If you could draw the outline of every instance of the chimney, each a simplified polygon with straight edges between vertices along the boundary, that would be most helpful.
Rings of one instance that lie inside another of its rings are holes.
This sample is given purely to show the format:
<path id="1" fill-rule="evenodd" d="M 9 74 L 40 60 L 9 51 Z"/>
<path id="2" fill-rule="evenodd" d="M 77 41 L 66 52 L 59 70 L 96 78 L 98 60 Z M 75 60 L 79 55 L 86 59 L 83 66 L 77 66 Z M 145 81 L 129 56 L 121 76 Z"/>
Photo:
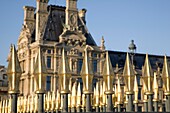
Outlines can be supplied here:
<path id="1" fill-rule="evenodd" d="M 42 38 L 44 30 L 45 25 L 47 20 L 48 14 L 47 8 L 48 6 L 48 1 L 50 0 L 37 0 L 37 4 L 36 19 L 36 41 L 38 41 L 42 40 Z"/>
<path id="2" fill-rule="evenodd" d="M 83 20 L 84 24 L 86 24 L 86 20 L 85 17 L 86 19 L 86 14 L 87 10 L 83 8 L 83 10 L 82 8 L 79 12 L 79 17 Z"/>
<path id="3" fill-rule="evenodd" d="M 30 6 L 25 6 L 23 7 L 24 11 L 24 26 L 25 26 L 32 32 L 35 26 L 35 19 L 34 18 L 35 8 Z"/>

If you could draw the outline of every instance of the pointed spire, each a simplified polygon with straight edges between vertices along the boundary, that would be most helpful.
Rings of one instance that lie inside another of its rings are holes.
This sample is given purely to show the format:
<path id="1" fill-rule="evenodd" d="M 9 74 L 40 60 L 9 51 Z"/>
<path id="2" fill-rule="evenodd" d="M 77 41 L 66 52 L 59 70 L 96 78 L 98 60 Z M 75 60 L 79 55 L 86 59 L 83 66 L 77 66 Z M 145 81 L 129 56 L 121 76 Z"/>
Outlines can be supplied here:
<path id="1" fill-rule="evenodd" d="M 156 73 L 154 73 L 154 77 L 153 86 L 154 98 L 156 101 L 158 98 L 158 89 L 159 91 L 158 87 L 159 89 L 157 79 L 156 75 L 157 77 Z"/>
<path id="2" fill-rule="evenodd" d="M 87 51 L 87 47 L 85 50 L 84 60 L 83 58 L 83 60 L 82 69 L 80 73 L 81 77 L 82 75 L 83 85 L 83 93 L 87 93 L 85 94 L 90 93 L 92 92 L 92 87 L 93 75 L 93 71 L 91 66 L 93 65 L 90 65 L 90 62 Z"/>
<path id="3" fill-rule="evenodd" d="M 167 57 L 165 54 L 164 58 L 164 62 L 162 72 L 163 83 L 163 87 L 165 91 L 165 92 L 169 92 L 170 90 L 170 80 L 168 79 L 170 76 L 170 67 L 168 63 Z"/>
<path id="4" fill-rule="evenodd" d="M 66 53 L 64 47 L 62 51 L 62 56 L 60 64 L 59 71 L 58 73 L 61 74 L 69 74 L 70 72 L 69 63 L 68 62 L 68 58 L 66 57 Z"/>
<path id="5" fill-rule="evenodd" d="M 17 54 L 17 52 L 14 45 L 11 45 L 11 50 L 9 60 L 7 71 L 8 78 L 9 84 L 9 93 L 19 92 L 19 84 L 21 73 L 22 73 L 20 65 Z"/>
<path id="6" fill-rule="evenodd" d="M 138 94 L 139 92 L 137 80 L 137 76 L 135 76 L 134 83 L 134 95 L 135 99 L 134 99 L 137 103 L 138 99 Z"/>
<path id="7" fill-rule="evenodd" d="M 103 69 L 103 75 L 104 81 L 106 85 L 107 89 L 106 94 L 109 93 L 113 93 L 113 89 L 112 91 L 113 85 L 113 79 L 115 75 L 113 70 L 109 55 L 108 50 L 106 53 L 106 57 Z"/>
<path id="8" fill-rule="evenodd" d="M 148 54 L 146 54 L 145 63 L 143 69 L 144 69 L 143 72 L 144 75 L 142 76 L 153 76 L 153 71 L 151 67 L 151 65 L 149 59 Z"/>
<path id="9" fill-rule="evenodd" d="M 146 86 L 147 92 L 150 92 L 148 93 L 152 92 L 153 78 L 153 71 L 151 67 L 150 60 L 149 62 L 148 54 L 146 54 L 146 57 L 144 66 L 143 71 L 143 76 L 142 74 L 144 82 L 144 83 Z"/>
<path id="10" fill-rule="evenodd" d="M 131 76 L 135 75 L 135 73 L 132 65 L 129 57 L 129 56 L 128 52 L 126 56 L 126 61 L 124 67 L 123 75 L 126 76 Z"/>
<path id="11" fill-rule="evenodd" d="M 76 105 L 76 84 L 74 83 L 72 88 L 72 92 L 71 99 L 72 97 L 71 101 L 71 105 L 73 105 L 70 107 L 75 107 Z"/>
<path id="12" fill-rule="evenodd" d="M 93 71 L 89 62 L 90 62 L 88 55 L 87 49 L 86 47 L 85 52 L 82 66 L 81 75 L 93 75 Z"/>
<path id="13" fill-rule="evenodd" d="M 129 56 L 128 52 L 126 56 L 126 61 L 124 66 L 123 75 L 125 79 L 123 80 L 125 80 L 125 84 L 127 88 L 128 92 L 133 92 L 134 83 L 134 79 L 135 73 L 132 65 L 129 57 Z"/>
<path id="14" fill-rule="evenodd" d="M 103 70 L 103 75 L 106 75 L 115 76 L 114 73 L 111 62 L 108 51 L 106 53 L 106 57 Z"/>
<path id="15" fill-rule="evenodd" d="M 44 59 L 42 51 L 40 47 L 38 48 L 38 52 L 36 61 L 33 73 L 34 74 L 37 86 L 37 91 L 40 92 L 44 92 L 45 90 L 45 83 L 44 85 L 46 77 L 45 74 L 46 76 L 47 72 L 45 63 L 45 59 Z"/>

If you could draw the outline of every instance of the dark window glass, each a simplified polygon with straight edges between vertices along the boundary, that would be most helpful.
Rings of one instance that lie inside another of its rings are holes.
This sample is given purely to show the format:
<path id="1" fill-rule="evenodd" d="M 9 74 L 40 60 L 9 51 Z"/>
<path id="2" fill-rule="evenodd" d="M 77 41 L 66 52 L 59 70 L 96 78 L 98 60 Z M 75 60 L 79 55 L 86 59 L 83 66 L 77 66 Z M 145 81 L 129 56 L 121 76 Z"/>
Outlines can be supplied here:
<path id="1" fill-rule="evenodd" d="M 47 76 L 46 79 L 46 90 L 49 91 L 50 91 L 51 87 L 51 76 Z"/>
<path id="2" fill-rule="evenodd" d="M 51 50 L 47 50 L 47 53 L 50 54 L 51 54 Z"/>
<path id="3" fill-rule="evenodd" d="M 93 60 L 93 72 L 96 73 L 97 71 L 97 60 Z"/>
<path id="4" fill-rule="evenodd" d="M 78 72 L 80 72 L 82 67 L 83 60 L 81 59 L 79 59 L 78 64 Z"/>
<path id="5" fill-rule="evenodd" d="M 51 56 L 47 56 L 47 68 L 51 68 Z"/>

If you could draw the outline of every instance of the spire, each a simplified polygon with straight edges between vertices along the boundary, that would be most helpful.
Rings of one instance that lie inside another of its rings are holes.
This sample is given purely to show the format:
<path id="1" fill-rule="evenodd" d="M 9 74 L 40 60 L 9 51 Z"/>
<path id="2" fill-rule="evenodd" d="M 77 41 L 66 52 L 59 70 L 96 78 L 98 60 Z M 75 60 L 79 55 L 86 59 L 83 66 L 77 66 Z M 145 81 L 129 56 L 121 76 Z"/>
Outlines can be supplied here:
<path id="1" fill-rule="evenodd" d="M 148 56 L 148 54 L 146 54 L 145 65 L 144 63 L 143 74 L 144 83 L 146 86 L 146 88 L 148 92 L 152 92 L 153 78 L 153 71 L 150 64 Z"/>
<path id="2" fill-rule="evenodd" d="M 114 74 L 114 73 L 110 59 L 108 52 L 106 52 L 106 57 L 103 69 L 103 76 L 105 84 L 106 84 L 107 90 L 106 92 L 108 93 L 112 93 L 113 92 L 112 88 L 113 90 L 113 79 L 115 75 Z"/>
<path id="3" fill-rule="evenodd" d="M 162 72 L 163 83 L 163 87 L 165 91 L 165 92 L 169 92 L 170 90 L 170 79 L 169 81 L 170 73 L 170 67 L 168 63 L 167 57 L 165 54 L 164 58 L 164 62 Z"/>
<path id="4" fill-rule="evenodd" d="M 153 76 L 153 71 L 151 67 L 150 62 L 148 56 L 148 54 L 146 54 L 145 62 L 144 67 L 144 68 L 143 72 L 144 70 L 143 74 L 145 74 L 142 76 Z"/>
<path id="5" fill-rule="evenodd" d="M 9 84 L 9 93 L 12 92 L 10 93 L 14 92 L 12 93 L 16 92 L 19 92 L 19 84 L 21 73 L 22 73 L 20 65 L 17 54 L 17 52 L 14 45 L 11 45 L 11 48 L 9 60 L 7 71 L 8 78 Z"/>
<path id="6" fill-rule="evenodd" d="M 83 87 L 84 93 L 91 93 L 92 91 L 92 87 L 93 73 L 92 68 L 89 62 L 90 62 L 89 59 L 87 52 L 87 49 L 85 49 L 85 53 L 82 66 L 82 71 L 81 69 L 80 75 L 82 76 L 83 84 L 84 84 Z"/>
<path id="7" fill-rule="evenodd" d="M 154 99 L 157 100 L 158 98 L 158 89 L 159 91 L 158 87 L 159 89 L 158 84 L 156 74 L 157 73 L 154 73 L 154 77 L 153 86 L 154 95 Z"/>
<path id="8" fill-rule="evenodd" d="M 125 84 L 127 88 L 128 91 L 131 92 L 133 91 L 134 83 L 134 79 L 135 73 L 132 65 L 129 57 L 129 56 L 128 52 L 126 56 L 126 61 L 124 66 L 123 75 L 125 77 L 124 81 L 125 79 Z"/>
<path id="9" fill-rule="evenodd" d="M 138 90 L 139 92 L 137 80 L 137 76 L 135 76 L 134 85 L 134 95 L 135 99 L 133 100 L 138 101 L 138 92 L 139 94 Z"/>
<path id="10" fill-rule="evenodd" d="M 40 47 L 39 47 L 36 61 L 33 73 L 35 77 L 38 90 L 39 91 L 45 91 L 45 83 L 44 85 L 46 77 L 45 74 L 47 74 L 46 66 L 45 63 L 45 59 L 44 59 L 42 51 Z"/>
<path id="11" fill-rule="evenodd" d="M 61 74 L 66 74 L 70 73 L 70 70 L 68 60 L 66 56 L 65 49 L 63 48 L 62 52 L 62 56 L 60 64 L 58 73 Z"/>
<path id="12" fill-rule="evenodd" d="M 132 65 L 129 57 L 129 54 L 127 52 L 126 59 L 126 60 L 123 73 L 124 76 L 130 76 L 135 75 L 135 73 Z"/>
<path id="13" fill-rule="evenodd" d="M 89 62 L 90 62 L 88 55 L 87 49 L 85 49 L 85 53 L 82 66 L 81 75 L 93 75 L 93 72 L 91 66 Z"/>
<path id="14" fill-rule="evenodd" d="M 107 75 L 111 76 L 115 76 L 114 73 L 110 59 L 108 51 L 106 53 L 106 57 L 103 70 L 103 75 L 106 76 L 104 75 L 108 76 Z"/>

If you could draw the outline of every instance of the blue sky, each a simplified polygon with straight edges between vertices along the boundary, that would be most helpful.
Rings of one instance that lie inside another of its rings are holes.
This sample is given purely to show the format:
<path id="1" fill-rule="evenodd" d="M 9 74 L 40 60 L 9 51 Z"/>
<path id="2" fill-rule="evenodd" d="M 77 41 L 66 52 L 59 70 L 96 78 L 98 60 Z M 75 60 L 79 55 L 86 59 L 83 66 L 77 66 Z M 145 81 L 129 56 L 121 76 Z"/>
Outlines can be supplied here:
<path id="1" fill-rule="evenodd" d="M 170 0 L 78 0 L 78 9 L 85 8 L 87 9 L 87 14 L 86 18 L 87 22 L 87 26 L 98 45 L 100 45 L 101 38 L 103 35 L 105 39 L 106 49 L 117 51 L 128 51 L 128 46 L 131 40 L 135 40 L 135 44 L 137 45 L 137 52 L 142 53 L 147 53 L 151 54 L 162 55 L 166 54 L 170 56 Z M 23 22 L 23 6 L 27 5 L 32 6 L 36 6 L 36 0 L 2 0 L 0 8 L 1 13 L 0 22 L 1 27 L 0 28 L 0 65 L 7 65 L 6 59 L 8 55 L 11 42 L 17 46 L 17 41 Z M 49 4 L 65 6 L 65 0 L 50 0 Z"/>

